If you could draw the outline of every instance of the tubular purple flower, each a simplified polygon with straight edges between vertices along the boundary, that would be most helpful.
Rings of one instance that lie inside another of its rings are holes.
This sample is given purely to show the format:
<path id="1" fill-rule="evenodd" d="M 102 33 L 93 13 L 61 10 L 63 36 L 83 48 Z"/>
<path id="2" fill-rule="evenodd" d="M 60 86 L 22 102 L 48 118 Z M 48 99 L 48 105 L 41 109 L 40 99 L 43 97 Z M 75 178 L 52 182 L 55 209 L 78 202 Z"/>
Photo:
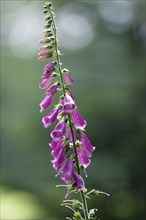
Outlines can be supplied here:
<path id="1" fill-rule="evenodd" d="M 83 148 L 77 148 L 78 157 L 79 165 L 80 166 L 82 166 L 86 169 L 89 165 L 91 162 L 87 155 L 87 154 Z"/>
<path id="2" fill-rule="evenodd" d="M 58 82 L 56 83 L 54 83 L 51 87 L 46 90 L 46 94 L 48 95 L 52 95 L 52 96 L 56 93 L 58 86 Z"/>
<path id="3" fill-rule="evenodd" d="M 52 78 L 46 78 L 48 79 L 44 79 L 39 85 L 40 90 L 41 89 L 45 89 L 49 86 L 52 81 Z"/>
<path id="4" fill-rule="evenodd" d="M 66 123 L 64 121 L 64 119 L 60 121 L 59 122 L 55 127 L 53 131 L 52 131 L 50 135 L 51 135 L 51 136 L 56 142 L 62 140 L 64 136 L 66 129 Z"/>
<path id="5" fill-rule="evenodd" d="M 56 108 L 52 110 L 48 115 L 43 117 L 42 120 L 43 123 L 45 128 L 49 127 L 56 119 L 58 115 L 59 111 L 58 108 Z"/>
<path id="6" fill-rule="evenodd" d="M 40 51 L 48 51 L 48 47 L 45 45 L 44 45 L 40 47 Z"/>
<path id="7" fill-rule="evenodd" d="M 81 139 L 82 147 L 86 152 L 89 158 L 90 156 L 91 158 L 92 153 L 95 149 L 95 147 L 93 147 L 86 135 L 82 132 L 81 135 Z"/>
<path id="8" fill-rule="evenodd" d="M 63 108 L 66 113 L 70 113 L 75 110 L 76 106 L 73 100 L 70 95 L 66 94 L 63 101 Z"/>
<path id="9" fill-rule="evenodd" d="M 60 150 L 58 155 L 55 159 L 51 161 L 55 170 L 60 174 L 62 171 L 66 163 L 66 153 L 64 148 L 63 146 Z"/>
<path id="10" fill-rule="evenodd" d="M 74 181 L 74 166 L 73 162 L 71 158 L 70 157 L 66 164 L 61 175 L 61 179 L 67 184 L 72 184 Z"/>
<path id="11" fill-rule="evenodd" d="M 49 63 L 45 65 L 44 70 L 50 71 L 53 70 L 55 63 L 53 62 L 49 62 Z"/>
<path id="12" fill-rule="evenodd" d="M 66 73 L 64 73 L 64 79 L 66 84 L 70 85 L 74 83 L 74 81 L 70 73 L 68 72 Z"/>
<path id="13" fill-rule="evenodd" d="M 52 96 L 48 96 L 48 94 L 42 101 L 40 104 L 40 112 L 41 112 L 49 107 L 50 107 L 50 106 L 52 103 Z"/>
<path id="14" fill-rule="evenodd" d="M 44 56 L 48 55 L 48 51 L 42 51 L 37 54 L 40 56 Z"/>
<path id="15" fill-rule="evenodd" d="M 52 69 L 51 71 L 47 71 L 47 70 L 42 73 L 42 78 L 48 79 L 48 77 L 49 79 L 52 73 Z"/>
<path id="16" fill-rule="evenodd" d="M 70 114 L 72 115 L 72 119 L 74 123 L 75 128 L 78 129 L 84 130 L 84 128 L 85 128 L 87 123 L 86 122 L 78 111 L 74 111 Z"/>
<path id="17" fill-rule="evenodd" d="M 48 56 L 39 56 L 38 59 L 40 61 L 46 61 L 48 58 Z"/>
<path id="18" fill-rule="evenodd" d="M 56 146 L 51 153 L 54 158 L 54 159 L 58 157 L 60 151 L 63 147 L 63 141 L 59 141 L 61 142 L 58 142 Z"/>
<path id="19" fill-rule="evenodd" d="M 78 190 L 85 190 L 84 180 L 82 178 L 77 172 L 74 172 L 74 177 L 76 184 L 77 191 Z"/>
<path id="20" fill-rule="evenodd" d="M 53 149 L 55 149 L 59 143 L 60 142 L 57 142 L 53 140 L 51 141 L 53 142 L 49 143 L 49 146 Z"/>

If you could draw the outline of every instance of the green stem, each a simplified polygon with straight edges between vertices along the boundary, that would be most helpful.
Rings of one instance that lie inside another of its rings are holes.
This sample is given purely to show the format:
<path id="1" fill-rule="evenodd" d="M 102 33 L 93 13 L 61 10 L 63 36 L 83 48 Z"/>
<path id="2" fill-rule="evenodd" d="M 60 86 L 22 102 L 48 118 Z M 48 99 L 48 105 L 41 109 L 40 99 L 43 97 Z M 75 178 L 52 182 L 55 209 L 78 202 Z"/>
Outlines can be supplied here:
<path id="1" fill-rule="evenodd" d="M 59 72 L 62 86 L 63 93 L 64 97 L 66 93 L 65 91 L 65 87 L 64 84 L 62 71 L 60 63 L 60 60 L 58 52 L 57 34 L 56 26 L 55 22 L 54 17 L 51 10 L 50 9 L 50 13 L 51 15 L 54 28 L 54 35 L 55 39 L 54 40 L 55 44 L 56 58 Z M 80 170 L 78 158 L 77 153 L 75 141 L 74 135 L 72 122 L 71 117 L 71 116 L 68 112 L 69 127 L 70 125 L 71 134 L 73 142 L 73 146 L 75 154 L 75 160 L 78 174 L 80 175 Z M 83 190 L 81 190 L 80 193 L 81 199 L 83 204 L 84 210 L 84 214 L 85 220 L 88 220 L 88 210 L 87 201 Z"/>

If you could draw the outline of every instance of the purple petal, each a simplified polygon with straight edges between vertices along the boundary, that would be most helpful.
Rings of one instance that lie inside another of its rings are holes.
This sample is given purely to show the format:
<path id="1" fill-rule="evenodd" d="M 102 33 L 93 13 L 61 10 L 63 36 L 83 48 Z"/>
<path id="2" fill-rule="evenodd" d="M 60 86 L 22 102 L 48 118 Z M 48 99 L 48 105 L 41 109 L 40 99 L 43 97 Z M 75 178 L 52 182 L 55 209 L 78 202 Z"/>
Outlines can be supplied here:
<path id="1" fill-rule="evenodd" d="M 70 113 L 75 110 L 76 107 L 74 102 L 70 95 L 66 94 L 63 101 L 63 106 L 64 110 L 66 113 Z"/>
<path id="2" fill-rule="evenodd" d="M 44 89 L 48 87 L 52 80 L 52 78 L 46 78 L 48 79 L 44 79 L 39 85 L 39 88 L 42 89 Z"/>
<path id="3" fill-rule="evenodd" d="M 49 79 L 52 73 L 52 69 L 51 71 L 47 71 L 47 70 L 42 73 L 42 78 L 48 79 L 48 77 Z M 52 79 L 51 78 L 51 80 L 52 80 Z"/>
<path id="4" fill-rule="evenodd" d="M 55 149 L 59 143 L 60 142 L 57 142 L 53 140 L 52 141 L 49 145 L 52 149 Z"/>
<path id="5" fill-rule="evenodd" d="M 85 190 L 84 180 L 82 178 L 79 174 L 75 172 L 74 174 L 74 178 L 76 183 L 76 186 L 77 190 Z"/>
<path id="6" fill-rule="evenodd" d="M 64 168 L 66 161 L 66 153 L 64 147 L 62 147 L 58 155 L 58 157 L 51 161 L 55 170 L 60 174 L 61 173 L 63 168 Z"/>
<path id="7" fill-rule="evenodd" d="M 45 128 L 49 127 L 56 119 L 58 115 L 59 110 L 56 108 L 57 109 L 53 109 L 48 115 L 43 117 L 42 120 L 43 123 Z"/>
<path id="8" fill-rule="evenodd" d="M 87 153 L 87 154 L 90 158 L 92 153 L 95 149 L 95 147 L 93 147 L 86 135 L 82 132 L 81 137 L 81 141 L 83 149 L 85 149 Z"/>
<path id="9" fill-rule="evenodd" d="M 90 160 L 87 155 L 87 154 L 83 148 L 77 148 L 78 157 L 79 165 L 84 167 L 86 169 L 89 165 L 91 161 Z"/>
<path id="10" fill-rule="evenodd" d="M 74 123 L 75 128 L 78 129 L 84 130 L 84 128 L 85 128 L 87 123 L 86 122 L 78 111 L 73 111 L 72 114 L 72 119 Z"/>
<path id="11" fill-rule="evenodd" d="M 58 83 L 54 83 L 48 90 L 47 88 L 46 94 L 49 95 L 54 95 L 56 92 L 58 87 Z"/>
<path id="12" fill-rule="evenodd" d="M 74 83 L 74 81 L 70 73 L 68 72 L 69 73 L 64 73 L 64 77 L 65 83 L 69 85 Z"/>
<path id="13" fill-rule="evenodd" d="M 42 101 L 40 104 L 40 110 L 41 112 L 49 107 L 52 103 L 52 96 L 48 96 L 48 94 Z"/>
<path id="14" fill-rule="evenodd" d="M 56 146 L 52 152 L 51 153 L 54 158 L 57 158 L 61 149 L 63 148 L 63 142 L 61 141 L 59 142 L 58 142 Z"/>
<path id="15" fill-rule="evenodd" d="M 46 66 L 45 64 L 44 70 L 49 70 L 47 71 L 53 70 L 55 63 L 53 62 L 49 62 Z"/>
<path id="16" fill-rule="evenodd" d="M 65 124 L 64 120 L 61 120 L 56 126 L 52 132 L 51 131 L 51 136 L 55 141 L 59 141 L 63 139 L 66 129 L 66 122 Z"/>
<path id="17" fill-rule="evenodd" d="M 73 100 L 75 100 L 74 96 L 73 95 L 73 94 L 70 89 L 67 89 L 67 93 L 70 95 Z"/>
<path id="18" fill-rule="evenodd" d="M 61 175 L 61 179 L 67 184 L 72 184 L 74 181 L 74 166 L 73 162 L 71 158 L 70 157 L 66 164 L 63 170 L 63 173 Z"/>
<path id="19" fill-rule="evenodd" d="M 38 53 L 39 56 L 43 56 L 48 54 L 48 51 L 42 51 Z"/>

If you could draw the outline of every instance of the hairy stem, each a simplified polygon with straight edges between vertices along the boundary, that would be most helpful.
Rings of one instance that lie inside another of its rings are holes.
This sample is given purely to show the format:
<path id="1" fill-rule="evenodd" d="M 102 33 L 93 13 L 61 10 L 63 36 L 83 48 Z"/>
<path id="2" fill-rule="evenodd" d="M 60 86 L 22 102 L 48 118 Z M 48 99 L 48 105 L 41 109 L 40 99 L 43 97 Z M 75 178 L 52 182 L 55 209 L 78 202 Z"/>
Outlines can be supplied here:
<path id="1" fill-rule="evenodd" d="M 54 41 L 55 45 L 56 57 L 58 68 L 60 76 L 61 83 L 63 92 L 64 97 L 66 93 L 65 91 L 65 87 L 64 84 L 62 71 L 61 67 L 60 60 L 58 52 L 57 34 L 57 32 L 55 20 L 51 10 L 50 9 L 50 13 L 51 15 L 54 28 L 54 37 L 55 37 Z M 71 117 L 71 116 L 68 112 L 68 116 L 69 124 L 70 128 L 73 142 L 73 146 L 75 154 L 75 160 L 78 174 L 80 175 L 80 170 L 78 158 L 76 147 L 74 135 L 73 131 L 73 127 Z M 81 190 L 80 193 L 81 198 L 83 205 L 84 209 L 82 210 L 84 210 L 84 214 L 85 220 L 88 220 L 88 210 L 87 201 L 83 190 Z"/>

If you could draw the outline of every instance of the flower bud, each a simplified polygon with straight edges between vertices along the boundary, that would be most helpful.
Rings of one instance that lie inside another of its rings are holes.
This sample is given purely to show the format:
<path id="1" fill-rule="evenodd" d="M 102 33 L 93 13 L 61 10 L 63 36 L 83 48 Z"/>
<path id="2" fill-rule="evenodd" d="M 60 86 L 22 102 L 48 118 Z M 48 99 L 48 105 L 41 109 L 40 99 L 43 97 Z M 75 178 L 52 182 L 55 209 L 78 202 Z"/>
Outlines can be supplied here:
<path id="1" fill-rule="evenodd" d="M 69 73 L 69 70 L 66 68 L 65 68 L 61 71 L 64 73 Z"/>
<path id="2" fill-rule="evenodd" d="M 109 196 L 111 195 L 105 192 L 102 192 L 94 189 L 92 190 L 86 194 L 88 195 L 95 196 L 99 196 L 99 194 L 103 194 Z"/>
<path id="3" fill-rule="evenodd" d="M 47 24 L 48 22 L 48 27 L 51 23 L 52 25 L 52 19 L 48 19 Z"/>
<path id="4" fill-rule="evenodd" d="M 96 219 L 96 216 L 95 215 L 98 210 L 99 209 L 93 209 L 89 210 L 89 216 L 90 218 L 88 219 Z"/>
<path id="5" fill-rule="evenodd" d="M 58 74 L 54 72 L 53 72 L 51 76 L 53 78 L 55 78 Z"/>
<path id="6" fill-rule="evenodd" d="M 75 209 L 80 209 L 80 203 L 79 205 L 80 202 L 78 200 L 74 199 L 72 201 L 72 207 Z"/>
<path id="7" fill-rule="evenodd" d="M 45 9 L 47 9 L 46 3 L 43 7 Z"/>
<path id="8" fill-rule="evenodd" d="M 52 18 L 50 17 L 52 16 L 48 15 L 43 19 L 47 21 L 50 19 Z"/>
<path id="9" fill-rule="evenodd" d="M 78 220 L 82 220 L 82 217 L 79 211 L 75 212 L 74 213 L 74 217 Z"/>
<path id="10" fill-rule="evenodd" d="M 50 8 L 52 4 L 51 2 L 46 2 L 45 5 L 46 7 Z"/>
<path id="11" fill-rule="evenodd" d="M 43 13 L 47 13 L 48 11 L 48 9 L 44 9 L 43 12 Z"/>

